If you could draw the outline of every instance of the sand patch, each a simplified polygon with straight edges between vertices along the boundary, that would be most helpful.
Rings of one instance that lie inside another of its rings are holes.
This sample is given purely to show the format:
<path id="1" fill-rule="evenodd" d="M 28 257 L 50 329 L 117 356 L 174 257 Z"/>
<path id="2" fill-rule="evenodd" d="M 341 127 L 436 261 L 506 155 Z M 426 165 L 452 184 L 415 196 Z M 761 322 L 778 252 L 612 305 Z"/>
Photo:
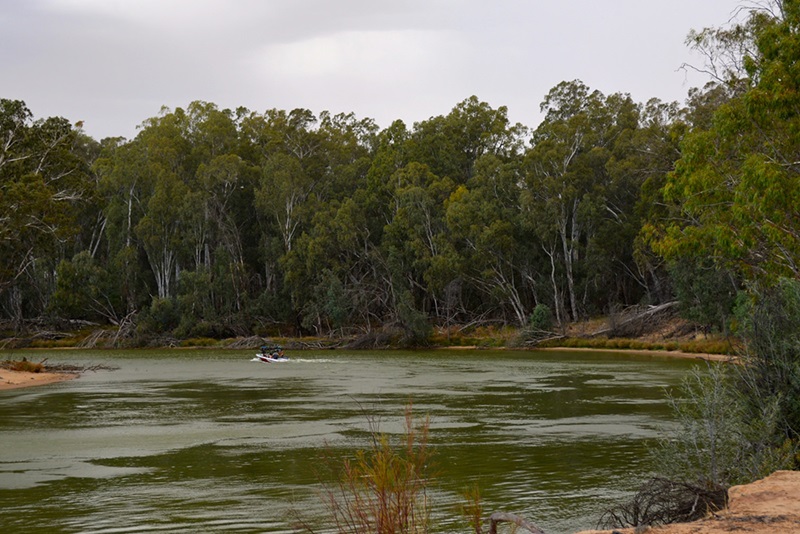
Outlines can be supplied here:
<path id="1" fill-rule="evenodd" d="M 55 383 L 76 378 L 80 375 L 76 373 L 63 373 L 41 372 L 38 373 L 15 371 L 4 369 L 0 369 L 0 391 Z"/>

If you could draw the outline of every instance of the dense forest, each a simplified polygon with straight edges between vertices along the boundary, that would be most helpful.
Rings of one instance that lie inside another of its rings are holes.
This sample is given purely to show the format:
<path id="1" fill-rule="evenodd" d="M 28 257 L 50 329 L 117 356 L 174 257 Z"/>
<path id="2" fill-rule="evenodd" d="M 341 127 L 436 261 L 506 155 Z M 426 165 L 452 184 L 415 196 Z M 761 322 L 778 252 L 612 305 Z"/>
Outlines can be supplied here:
<path id="1" fill-rule="evenodd" d="M 654 100 L 639 104 L 626 94 L 605 95 L 577 80 L 561 82 L 541 102 L 543 121 L 534 129 L 509 122 L 505 106 L 495 109 L 473 96 L 455 105 L 452 111 L 409 126 L 399 120 L 382 130 L 371 119 L 302 109 L 230 110 L 200 100 L 143 121 L 135 139 L 107 138 L 98 142 L 61 117 L 36 119 L 23 101 L 0 99 L 0 316 L 6 332 L 21 332 L 35 325 L 85 321 L 127 328 L 137 336 L 214 337 L 291 334 L 338 335 L 393 329 L 409 344 L 423 343 L 432 328 L 469 324 L 526 325 L 535 308 L 550 310 L 557 325 L 636 304 L 657 304 L 679 298 L 685 315 L 712 328 L 726 329 L 737 300 L 750 289 L 800 277 L 800 2 L 787 0 L 754 7 L 740 24 L 690 33 L 688 43 L 705 57 L 709 84 L 689 91 L 684 104 Z"/>

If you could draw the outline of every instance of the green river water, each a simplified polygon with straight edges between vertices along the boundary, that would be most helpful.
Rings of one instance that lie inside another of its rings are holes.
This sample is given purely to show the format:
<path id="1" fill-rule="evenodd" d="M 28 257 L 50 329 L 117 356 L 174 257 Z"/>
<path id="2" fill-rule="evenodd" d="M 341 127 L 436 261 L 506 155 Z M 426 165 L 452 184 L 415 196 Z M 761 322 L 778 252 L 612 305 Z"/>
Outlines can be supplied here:
<path id="1" fill-rule="evenodd" d="M 155 351 L 30 351 L 0 354 L 0 359 L 16 358 L 117 367 L 112 371 L 88 372 L 76 380 L 45 386 L 0 392 L 0 533 L 293 532 L 288 511 L 299 508 L 307 516 L 325 515 L 318 496 L 318 469 L 324 448 L 346 457 L 368 444 L 369 419 L 380 421 L 381 432 L 401 434 L 404 406 L 412 401 L 415 414 L 429 415 L 437 478 L 431 495 L 434 523 L 441 532 L 470 532 L 457 510 L 462 490 L 478 484 L 486 511 L 516 512 L 551 534 L 592 528 L 605 508 L 630 494 L 648 474 L 645 447 L 671 419 L 665 391 L 677 385 L 695 362 L 664 357 L 585 352 L 449 351 L 402 352 L 293 352 L 288 363 L 268 364 L 252 361 L 252 351 L 163 350 Z"/>

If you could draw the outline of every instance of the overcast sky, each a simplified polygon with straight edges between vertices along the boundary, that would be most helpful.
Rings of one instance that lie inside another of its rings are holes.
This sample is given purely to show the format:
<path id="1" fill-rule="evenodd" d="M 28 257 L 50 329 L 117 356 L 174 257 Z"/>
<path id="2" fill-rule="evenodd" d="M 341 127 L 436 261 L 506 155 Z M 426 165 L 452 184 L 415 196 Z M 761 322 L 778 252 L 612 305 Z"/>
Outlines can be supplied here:
<path id="1" fill-rule="evenodd" d="M 562 81 L 577 79 L 604 93 L 625 92 L 641 103 L 652 97 L 683 102 L 688 88 L 706 83 L 702 76 L 679 69 L 684 62 L 700 65 L 702 60 L 683 44 L 689 30 L 726 24 L 741 0 L 0 0 L 0 97 L 24 100 L 36 118 L 59 116 L 83 122 L 86 133 L 99 140 L 108 136 L 134 137 L 141 122 L 158 114 L 161 107 L 185 107 L 194 100 L 210 101 L 222 108 L 246 107 L 259 113 L 272 108 L 355 113 L 358 118 L 373 117 L 382 129 L 398 118 L 409 124 L 446 113 L 472 94 L 494 107 L 507 106 L 510 120 L 534 127 L 540 122 L 539 105 L 548 90 Z"/>

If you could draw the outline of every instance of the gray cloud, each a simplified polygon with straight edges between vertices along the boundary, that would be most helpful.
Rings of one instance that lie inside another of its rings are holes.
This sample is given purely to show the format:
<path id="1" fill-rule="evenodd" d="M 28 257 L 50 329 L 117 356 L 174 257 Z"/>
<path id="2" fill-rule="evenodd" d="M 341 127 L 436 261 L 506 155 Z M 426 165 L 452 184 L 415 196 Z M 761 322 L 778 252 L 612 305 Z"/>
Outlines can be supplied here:
<path id="1" fill-rule="evenodd" d="M 360 117 L 371 117 L 384 127 L 396 118 L 410 123 L 448 112 L 454 105 L 473 94 L 495 107 L 508 106 L 510 119 L 535 127 L 540 119 L 537 106 L 549 89 L 563 80 L 579 79 L 605 93 L 630 92 L 635 99 L 683 100 L 689 87 L 704 83 L 703 78 L 677 70 L 684 61 L 698 61 L 682 43 L 689 30 L 727 23 L 739 0 L 674 0 L 666 3 L 653 0 L 494 0 L 339 0 L 10 0 L 0 14 L 0 96 L 25 100 L 36 117 L 59 115 L 74 121 L 83 120 L 86 132 L 96 138 L 119 135 L 131 138 L 142 121 L 157 114 L 162 106 L 183 107 L 194 100 L 207 100 L 223 107 L 245 106 L 253 110 L 307 108 L 313 111 L 353 112 Z"/>

